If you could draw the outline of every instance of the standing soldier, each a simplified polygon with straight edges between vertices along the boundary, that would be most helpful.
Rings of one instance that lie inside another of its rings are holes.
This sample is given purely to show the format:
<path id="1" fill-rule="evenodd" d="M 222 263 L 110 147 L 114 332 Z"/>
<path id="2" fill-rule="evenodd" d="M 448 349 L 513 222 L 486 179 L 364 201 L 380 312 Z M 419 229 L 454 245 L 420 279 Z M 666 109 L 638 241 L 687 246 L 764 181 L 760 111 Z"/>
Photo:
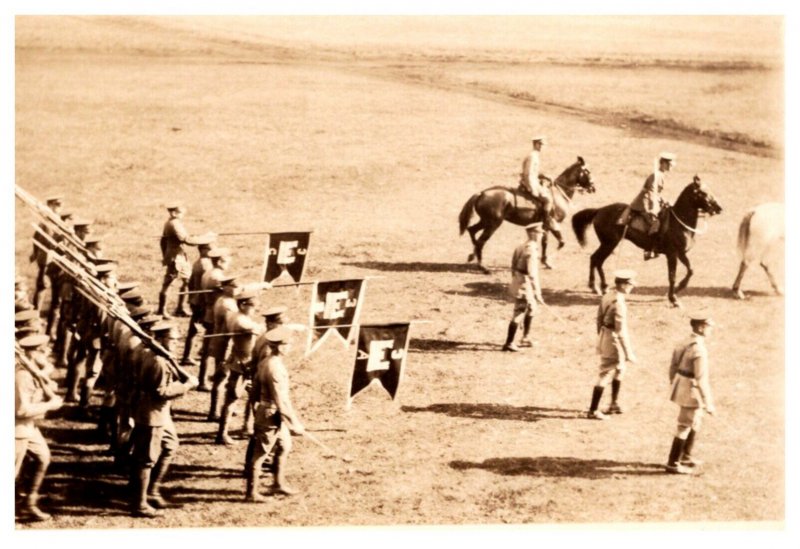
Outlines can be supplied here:
<path id="1" fill-rule="evenodd" d="M 676 156 L 672 153 L 664 152 L 658 157 L 658 165 L 653 174 L 649 175 L 640 191 L 630 205 L 630 209 L 641 213 L 649 224 L 648 233 L 651 238 L 652 244 L 651 249 L 645 251 L 643 259 L 647 260 L 657 257 L 656 249 L 657 245 L 656 236 L 659 230 L 658 216 L 661 210 L 662 202 L 661 193 L 664 187 L 666 179 L 666 173 L 673 167 Z"/>
<path id="2" fill-rule="evenodd" d="M 510 294 L 515 300 L 512 320 L 509 324 L 507 338 L 502 351 L 517 352 L 521 349 L 514 342 L 519 323 L 523 321 L 523 337 L 520 345 L 530 347 L 532 343 L 529 337 L 535 303 L 544 304 L 539 281 L 538 268 L 539 250 L 538 243 L 543 231 L 543 225 L 540 221 L 526 226 L 527 241 L 519 246 L 514 251 L 511 264 L 512 278 L 510 289 Z"/>
<path id="3" fill-rule="evenodd" d="M 618 403 L 618 397 L 627 360 L 634 364 L 637 360 L 632 350 L 628 330 L 626 297 L 634 287 L 635 272 L 631 270 L 619 270 L 614 273 L 615 277 L 615 290 L 607 292 L 601 299 L 596 318 L 596 325 L 599 336 L 597 347 L 597 352 L 601 357 L 599 376 L 594 388 L 587 418 L 602 420 L 607 417 L 598 407 L 605 387 L 611 382 L 612 390 L 612 400 L 606 414 L 621 414 L 622 410 Z"/>
<path id="4" fill-rule="evenodd" d="M 159 303 L 157 313 L 166 318 L 170 318 L 166 311 L 167 292 L 174 279 L 179 278 L 181 283 L 177 305 L 174 314 L 179 317 L 186 317 L 190 315 L 183 307 L 187 287 L 191 272 L 191 267 L 183 245 L 191 245 L 189 241 L 190 237 L 184 226 L 182 219 L 185 214 L 185 207 L 178 205 L 171 205 L 167 207 L 170 217 L 165 224 L 161 238 L 162 264 L 167 268 L 159 295 Z"/>
<path id="5" fill-rule="evenodd" d="M 214 327 L 214 319 L 213 312 L 216 301 L 222 294 L 221 287 L 221 280 L 225 275 L 225 271 L 231 264 L 230 250 L 226 248 L 213 248 L 207 255 L 211 262 L 212 268 L 202 274 L 200 282 L 200 289 L 207 291 L 199 295 L 203 307 L 204 315 L 202 319 L 202 324 L 205 336 L 212 334 Z M 207 376 L 209 370 L 208 366 L 209 352 L 212 342 L 211 338 L 204 338 L 201 350 L 200 368 L 198 376 L 200 380 L 199 391 L 210 391 Z"/>
<path id="6" fill-rule="evenodd" d="M 230 338 L 226 335 L 220 335 L 226 333 L 226 322 L 228 313 L 234 313 L 239 310 L 234 296 L 237 291 L 236 277 L 231 275 L 223 275 L 220 281 L 222 293 L 216 300 L 212 309 L 213 327 L 211 334 L 207 358 L 213 365 L 213 374 L 211 392 L 210 407 L 207 421 L 218 422 L 220 418 L 219 407 L 223 384 L 228 380 L 229 372 L 225 364 L 225 359 Z"/>
<path id="7" fill-rule="evenodd" d="M 189 292 L 198 292 L 202 290 L 201 285 L 203 275 L 214 267 L 208 255 L 213 248 L 216 235 L 212 234 L 205 234 L 194 239 L 192 243 L 198 246 L 199 257 L 193 264 L 187 287 Z M 188 328 L 181 365 L 193 366 L 198 364 L 190 358 L 193 339 L 201 326 L 205 312 L 204 307 L 205 299 L 203 293 L 189 293 L 188 300 L 191 311 L 191 317 Z M 200 377 L 201 384 L 204 380 L 205 371 Z"/>
<path id="8" fill-rule="evenodd" d="M 179 444 L 177 433 L 170 412 L 171 401 L 197 386 L 197 377 L 189 376 L 184 382 L 178 381 L 168 359 L 149 351 L 142 361 L 137 380 L 138 400 L 134 415 L 135 425 L 132 435 L 133 445 L 134 473 L 131 478 L 133 487 L 132 516 L 150 518 L 162 515 L 160 509 L 168 507 L 160 492 L 160 487 Z M 155 338 L 168 352 L 172 352 L 179 337 L 179 333 L 173 324 L 163 321 L 153 326 L 151 330 Z"/>
<path id="9" fill-rule="evenodd" d="M 254 454 L 247 471 L 246 500 L 252 502 L 263 502 L 264 498 L 259 491 L 261 467 L 267 457 L 272 456 L 273 492 L 290 496 L 297 491 L 286 483 L 285 470 L 289 453 L 291 449 L 291 432 L 301 436 L 305 430 L 292 404 L 289 392 L 289 376 L 283 359 L 289 350 L 292 331 L 284 326 L 268 331 L 266 336 L 271 350 L 259 362 L 252 389 L 256 396 L 254 435 Z"/>
<path id="10" fill-rule="evenodd" d="M 520 176 L 520 183 L 522 187 L 526 191 L 541 204 L 545 229 L 550 231 L 556 236 L 559 243 L 559 249 L 565 245 L 557 222 L 552 215 L 552 210 L 553 202 L 548 190 L 542 185 L 541 180 L 551 181 L 550 178 L 540 174 L 540 153 L 545 142 L 545 136 L 534 136 L 532 139 L 532 150 L 526 158 L 524 159 Z"/>
<path id="11" fill-rule="evenodd" d="M 229 445 L 234 442 L 228 434 L 229 424 L 232 413 L 232 406 L 245 393 L 244 388 L 245 383 L 250 377 L 254 338 L 264 330 L 263 325 L 257 322 L 253 316 L 256 305 L 256 291 L 242 291 L 236 298 L 238 312 L 229 312 L 226 318 L 225 329 L 227 333 L 234 334 L 230 336 L 232 342 L 230 356 L 226 364 L 226 369 L 229 373 L 226 386 L 224 402 L 220 416 L 219 428 L 215 443 Z"/>
<path id="12" fill-rule="evenodd" d="M 19 342 L 26 356 L 18 358 L 15 370 L 15 481 L 19 479 L 25 457 L 30 455 L 34 468 L 27 494 L 20 515 L 28 520 L 41 521 L 51 519 L 50 515 L 40 510 L 37 505 L 40 489 L 50 462 L 50 452 L 47 444 L 36 423 L 46 412 L 58 409 L 62 404 L 62 399 L 56 395 L 54 386 L 47 376 L 39 368 L 37 364 L 43 357 L 36 357 L 36 351 L 50 340 L 46 335 L 40 334 L 26 337 Z"/>
<path id="13" fill-rule="evenodd" d="M 708 353 L 704 339 L 711 334 L 715 322 L 706 314 L 696 314 L 691 317 L 690 323 L 693 333 L 675 348 L 672 355 L 669 374 L 672 385 L 671 400 L 680 406 L 677 422 L 677 428 L 665 471 L 675 474 L 692 474 L 699 461 L 692 459 L 692 452 L 696 434 L 700 429 L 704 411 L 711 415 L 716 413 L 709 381 L 709 370 Z"/>
<path id="14" fill-rule="evenodd" d="M 47 251 L 39 247 L 36 243 L 47 249 L 52 247 L 45 237 L 40 235 L 39 231 L 48 237 L 54 238 L 54 233 L 49 227 L 47 222 L 43 221 L 38 224 L 37 230 L 33 237 L 34 242 L 33 249 L 30 259 L 31 262 L 36 262 L 38 268 L 37 273 L 33 303 L 35 308 L 40 309 L 43 303 L 43 295 L 48 286 L 46 277 L 47 271 Z M 46 199 L 46 206 L 55 214 L 59 214 L 62 206 L 62 196 L 51 196 Z M 50 284 L 51 294 L 57 293 L 57 288 Z M 50 296 L 52 301 L 53 295 Z"/>

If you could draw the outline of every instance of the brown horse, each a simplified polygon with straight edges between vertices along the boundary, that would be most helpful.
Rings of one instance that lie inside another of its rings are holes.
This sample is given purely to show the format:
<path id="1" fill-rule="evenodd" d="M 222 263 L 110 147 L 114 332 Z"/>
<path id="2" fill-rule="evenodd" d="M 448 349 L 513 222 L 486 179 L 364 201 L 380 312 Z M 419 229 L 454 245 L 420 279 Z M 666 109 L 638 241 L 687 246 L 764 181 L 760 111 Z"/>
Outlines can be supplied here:
<path id="1" fill-rule="evenodd" d="M 466 202 L 459 215 L 460 235 L 468 230 L 473 246 L 473 251 L 468 258 L 468 262 L 477 259 L 477 267 L 488 274 L 489 270 L 482 266 L 482 252 L 485 244 L 504 221 L 523 226 L 543 219 L 543 212 L 540 204 L 527 198 L 518 189 L 496 186 L 475 194 Z M 571 200 L 576 190 L 595 192 L 590 172 L 583 158 L 579 156 L 576 161 L 556 178 L 551 187 L 553 197 L 554 217 L 559 222 L 565 219 L 571 208 Z M 478 214 L 479 221 L 473 225 L 469 226 L 473 211 Z M 542 245 L 543 251 L 542 261 L 546 263 L 546 239 Z M 477 232 L 481 232 L 480 236 L 476 237 Z"/>
<path id="2" fill-rule="evenodd" d="M 660 215 L 661 229 L 656 236 L 658 240 L 655 251 L 665 254 L 667 259 L 669 282 L 668 299 L 675 306 L 680 306 L 675 294 L 685 289 L 693 272 L 687 254 L 694 242 L 695 235 L 704 232 L 696 229 L 700 212 L 710 215 L 722 213 L 722 208 L 706 185 L 701 183 L 696 175 L 694 180 L 684 188 L 673 206 L 665 206 Z M 604 262 L 625 237 L 641 249 L 652 249 L 652 236 L 648 235 L 647 230 L 632 219 L 628 226 L 617 223 L 627 206 L 622 203 L 615 203 L 596 209 L 585 209 L 578 212 L 572 218 L 573 229 L 580 244 L 585 247 L 586 242 L 585 235 L 588 225 L 593 224 L 601 245 L 590 257 L 589 287 L 599 295 L 603 294 L 607 287 L 604 272 L 602 268 Z M 686 267 L 687 272 L 676 288 L 675 282 L 678 259 Z M 599 288 L 595 282 L 595 269 L 598 272 L 601 284 Z"/>

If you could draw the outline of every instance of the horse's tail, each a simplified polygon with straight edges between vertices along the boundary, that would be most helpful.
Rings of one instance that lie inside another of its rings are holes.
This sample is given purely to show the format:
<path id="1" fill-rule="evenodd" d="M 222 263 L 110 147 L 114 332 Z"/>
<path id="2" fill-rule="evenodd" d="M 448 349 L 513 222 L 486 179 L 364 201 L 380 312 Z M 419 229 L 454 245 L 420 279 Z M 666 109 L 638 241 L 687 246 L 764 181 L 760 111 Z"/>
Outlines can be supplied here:
<path id="1" fill-rule="evenodd" d="M 478 199 L 482 193 L 476 193 L 470 197 L 463 207 L 459 215 L 459 234 L 463 235 L 469 224 L 471 218 L 475 203 Z"/>
<path id="2" fill-rule="evenodd" d="M 589 208 L 580 211 L 573 215 L 572 220 L 572 227 L 578 241 L 581 246 L 586 246 L 586 229 L 592 222 L 598 211 L 596 208 Z"/>
<path id="3" fill-rule="evenodd" d="M 750 238 L 751 222 L 756 210 L 750 210 L 744 217 L 739 227 L 738 238 L 738 249 L 741 260 L 745 260 L 748 248 Z"/>

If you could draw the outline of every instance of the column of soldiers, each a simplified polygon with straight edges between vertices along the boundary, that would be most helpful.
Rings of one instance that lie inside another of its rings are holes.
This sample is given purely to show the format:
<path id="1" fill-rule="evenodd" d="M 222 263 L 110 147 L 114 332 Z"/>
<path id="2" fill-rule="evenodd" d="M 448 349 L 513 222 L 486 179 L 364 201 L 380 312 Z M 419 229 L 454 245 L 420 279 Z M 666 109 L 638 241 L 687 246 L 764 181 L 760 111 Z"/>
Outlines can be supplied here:
<path id="1" fill-rule="evenodd" d="M 16 477 L 19 481 L 25 455 L 36 465 L 32 478 L 19 507 L 20 519 L 45 521 L 51 517 L 37 507 L 38 494 L 49 460 L 47 445 L 34 423 L 46 412 L 60 407 L 62 400 L 51 390 L 31 387 L 30 374 L 47 380 L 56 367 L 46 358 L 45 345 L 55 339 L 52 351 L 57 367 L 66 368 L 65 402 L 77 402 L 80 409 L 88 412 L 95 386 L 102 373 L 103 387 L 98 415 L 98 431 L 107 437 L 116 464 L 130 466 L 131 514 L 138 517 L 157 517 L 169 505 L 159 490 L 178 447 L 178 438 L 170 412 L 170 402 L 194 388 L 209 391 L 207 372 L 214 371 L 210 420 L 219 422 L 217 443 L 233 444 L 228 428 L 234 405 L 247 393 L 246 411 L 255 412 L 255 427 L 244 428 L 251 439 L 245 460 L 249 479 L 253 479 L 252 463 L 260 467 L 268 455 L 275 478 L 274 493 L 295 493 L 285 482 L 285 463 L 290 447 L 286 433 L 290 425 L 296 434 L 304 431 L 288 396 L 288 379 L 282 359 L 275 358 L 268 368 L 268 359 L 286 349 L 292 330 L 282 329 L 285 306 L 267 310 L 264 324 L 255 320 L 257 289 L 270 286 L 261 284 L 254 288 L 239 287 L 234 276 L 225 273 L 231 262 L 230 250 L 214 247 L 214 235 L 188 236 L 167 222 L 182 245 L 197 245 L 201 255 L 187 278 L 186 292 L 179 294 L 179 311 L 186 294 L 193 313 L 183 351 L 183 365 L 192 365 L 192 341 L 202 327 L 205 332 L 200 357 L 200 379 L 184 372 L 173 358 L 179 334 L 175 323 L 157 311 L 165 312 L 167 282 L 183 274 L 165 259 L 167 270 L 156 313 L 149 309 L 135 282 L 119 282 L 116 276 L 117 262 L 103 258 L 99 239 L 91 235 L 91 222 L 78 220 L 69 227 L 44 220 L 35 234 L 34 260 L 45 278 L 37 276 L 38 309 L 28 298 L 25 279 L 15 278 L 15 331 L 23 353 L 17 354 L 16 413 Z M 277 377 L 263 376 L 257 394 L 250 390 L 253 376 L 258 369 L 277 372 Z M 247 500 L 261 502 L 257 480 L 248 480 Z M 50 200 L 52 215 L 57 215 L 62 201 Z M 50 310 L 45 310 L 44 290 L 51 291 Z M 165 248 L 185 253 L 165 237 Z M 171 221 L 177 219 L 170 207 Z M 41 318 L 49 319 L 46 328 Z M 231 355 L 226 355 L 231 340 Z"/>

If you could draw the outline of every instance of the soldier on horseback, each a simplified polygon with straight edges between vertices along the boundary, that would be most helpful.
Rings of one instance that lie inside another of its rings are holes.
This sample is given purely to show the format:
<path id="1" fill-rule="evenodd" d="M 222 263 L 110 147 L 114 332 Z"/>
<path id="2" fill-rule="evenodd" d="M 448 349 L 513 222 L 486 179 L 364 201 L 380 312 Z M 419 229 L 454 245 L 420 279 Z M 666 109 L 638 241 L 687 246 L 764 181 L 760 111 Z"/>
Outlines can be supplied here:
<path id="1" fill-rule="evenodd" d="M 563 247 L 564 243 L 557 221 L 552 216 L 552 209 L 553 203 L 550 194 L 542 183 L 542 179 L 552 183 L 551 179 L 539 173 L 540 165 L 540 152 L 545 142 L 545 136 L 533 136 L 532 141 L 532 152 L 524 159 L 520 176 L 520 191 L 542 204 L 544 228 L 552 232 L 559 241 L 559 247 Z"/>
<path id="2" fill-rule="evenodd" d="M 651 249 L 644 251 L 644 259 L 648 260 L 659 256 L 656 250 L 657 239 L 655 237 L 658 233 L 660 226 L 658 217 L 664 203 L 661 195 L 666 179 L 666 174 L 674 164 L 675 154 L 664 152 L 658 157 L 658 166 L 646 180 L 642 188 L 630 205 L 631 210 L 639 212 L 648 224 L 648 232 L 652 240 Z"/>

